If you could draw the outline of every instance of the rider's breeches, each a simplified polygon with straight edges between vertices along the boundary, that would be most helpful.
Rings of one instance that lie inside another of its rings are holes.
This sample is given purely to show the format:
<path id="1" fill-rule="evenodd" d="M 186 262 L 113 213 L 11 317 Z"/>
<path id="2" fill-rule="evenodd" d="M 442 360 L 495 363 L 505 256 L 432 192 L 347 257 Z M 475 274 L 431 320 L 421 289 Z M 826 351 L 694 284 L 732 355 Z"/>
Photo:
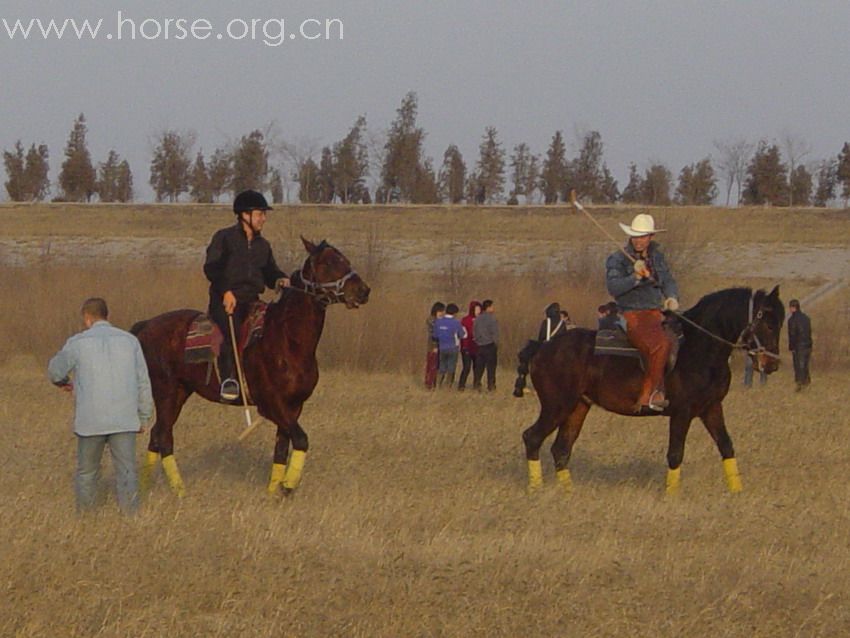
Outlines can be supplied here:
<path id="1" fill-rule="evenodd" d="M 664 316 L 660 310 L 638 310 L 634 311 L 625 311 L 623 315 L 626 321 L 628 340 L 643 354 L 646 365 L 646 369 L 640 397 L 640 404 L 645 405 L 649 402 L 650 396 L 656 390 L 664 390 L 664 374 L 667 361 L 670 354 L 671 344 L 662 324 Z"/>

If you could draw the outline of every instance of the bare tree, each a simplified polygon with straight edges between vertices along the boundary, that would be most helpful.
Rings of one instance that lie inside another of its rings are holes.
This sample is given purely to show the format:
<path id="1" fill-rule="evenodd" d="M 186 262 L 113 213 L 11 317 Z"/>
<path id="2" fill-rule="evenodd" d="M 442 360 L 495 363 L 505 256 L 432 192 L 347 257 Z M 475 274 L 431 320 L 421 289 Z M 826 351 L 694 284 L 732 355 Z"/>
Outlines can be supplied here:
<path id="1" fill-rule="evenodd" d="M 281 139 L 276 142 L 275 147 L 276 152 L 280 158 L 281 172 L 284 188 L 284 199 L 290 202 L 290 184 L 294 183 L 302 187 L 300 176 L 301 169 L 309 159 L 313 161 L 322 145 L 317 138 L 306 136 L 296 136 L 286 139 Z"/>
<path id="2" fill-rule="evenodd" d="M 386 146 L 388 137 L 388 133 L 386 129 L 372 129 L 367 127 L 366 134 L 366 144 L 369 160 L 369 181 L 371 189 L 376 193 L 375 203 L 387 203 L 388 190 L 383 197 L 380 202 L 377 193 L 382 182 L 381 172 L 386 160 Z"/>
<path id="3" fill-rule="evenodd" d="M 788 176 L 789 182 L 788 195 L 789 193 L 789 206 L 794 206 L 794 193 L 800 190 L 795 188 L 791 185 L 795 175 L 795 171 L 800 161 L 811 152 L 811 147 L 809 143 L 799 136 L 787 131 L 782 136 L 782 145 L 787 159 L 789 170 Z"/>
<path id="4" fill-rule="evenodd" d="M 740 202 L 748 164 L 755 147 L 753 143 L 743 138 L 738 138 L 727 141 L 715 141 L 714 145 L 720 154 L 716 164 L 717 169 L 726 183 L 727 189 L 726 206 L 730 206 L 730 199 L 733 186 L 737 183 L 737 197 L 736 202 Z"/>

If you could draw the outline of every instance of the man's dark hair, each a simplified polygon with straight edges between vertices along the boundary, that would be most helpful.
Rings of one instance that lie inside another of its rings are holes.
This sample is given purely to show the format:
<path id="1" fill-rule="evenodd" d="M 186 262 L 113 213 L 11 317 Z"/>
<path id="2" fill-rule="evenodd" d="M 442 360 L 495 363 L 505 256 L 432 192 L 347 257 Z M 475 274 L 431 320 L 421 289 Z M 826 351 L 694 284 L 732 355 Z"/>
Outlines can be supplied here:
<path id="1" fill-rule="evenodd" d="M 101 298 L 88 298 L 83 304 L 81 308 L 82 314 L 102 319 L 106 319 L 108 316 L 108 308 L 105 300 Z"/>
<path id="2" fill-rule="evenodd" d="M 607 304 L 607 306 L 608 312 L 612 315 L 616 316 L 619 312 L 619 308 L 616 302 L 612 301 Z"/>
<path id="3" fill-rule="evenodd" d="M 459 308 L 456 304 L 452 303 L 450 303 L 446 308 L 446 313 L 451 315 L 455 315 L 459 312 Z"/>
<path id="4" fill-rule="evenodd" d="M 431 312 L 430 311 L 431 316 L 435 316 L 437 312 L 444 311 L 446 308 L 445 304 L 441 302 L 437 302 L 432 305 Z"/>
<path id="5" fill-rule="evenodd" d="M 490 308 L 494 304 L 493 300 L 489 299 L 487 299 L 482 302 L 482 312 L 485 311 Z"/>
<path id="6" fill-rule="evenodd" d="M 793 299 L 789 302 L 789 306 L 795 308 L 799 310 L 800 308 L 800 304 L 799 300 L 795 299 Z"/>

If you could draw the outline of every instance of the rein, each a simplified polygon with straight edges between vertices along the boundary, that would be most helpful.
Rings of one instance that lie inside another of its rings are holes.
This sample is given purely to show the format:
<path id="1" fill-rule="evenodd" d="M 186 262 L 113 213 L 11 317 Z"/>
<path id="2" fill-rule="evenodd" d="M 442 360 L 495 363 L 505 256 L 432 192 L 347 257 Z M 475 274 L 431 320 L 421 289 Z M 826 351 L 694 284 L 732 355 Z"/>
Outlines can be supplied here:
<path id="1" fill-rule="evenodd" d="M 747 350 L 748 354 L 753 356 L 764 355 L 778 360 L 782 360 L 779 355 L 768 350 L 761 344 L 755 331 L 755 327 L 762 318 L 763 314 L 761 310 L 753 318 L 754 293 L 752 293 L 749 300 L 748 311 L 748 325 L 743 329 L 734 343 L 723 338 L 711 332 L 679 312 L 673 312 L 677 317 L 714 339 L 735 349 L 743 349 Z M 752 347 L 751 340 L 756 347 Z M 746 334 L 748 339 L 744 341 Z"/>

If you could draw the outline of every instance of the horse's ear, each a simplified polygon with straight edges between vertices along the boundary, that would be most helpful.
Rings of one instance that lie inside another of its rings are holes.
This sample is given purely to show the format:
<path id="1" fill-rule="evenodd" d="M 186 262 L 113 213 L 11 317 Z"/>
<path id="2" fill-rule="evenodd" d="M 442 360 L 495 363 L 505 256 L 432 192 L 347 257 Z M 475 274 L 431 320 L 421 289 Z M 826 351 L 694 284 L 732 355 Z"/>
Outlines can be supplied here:
<path id="1" fill-rule="evenodd" d="M 768 296 L 772 298 L 774 298 L 778 299 L 779 295 L 779 284 L 777 284 L 773 289 Z"/>
<path id="2" fill-rule="evenodd" d="M 316 246 L 311 242 L 302 236 L 301 237 L 302 242 L 307 252 L 312 255 L 316 250 Z"/>

